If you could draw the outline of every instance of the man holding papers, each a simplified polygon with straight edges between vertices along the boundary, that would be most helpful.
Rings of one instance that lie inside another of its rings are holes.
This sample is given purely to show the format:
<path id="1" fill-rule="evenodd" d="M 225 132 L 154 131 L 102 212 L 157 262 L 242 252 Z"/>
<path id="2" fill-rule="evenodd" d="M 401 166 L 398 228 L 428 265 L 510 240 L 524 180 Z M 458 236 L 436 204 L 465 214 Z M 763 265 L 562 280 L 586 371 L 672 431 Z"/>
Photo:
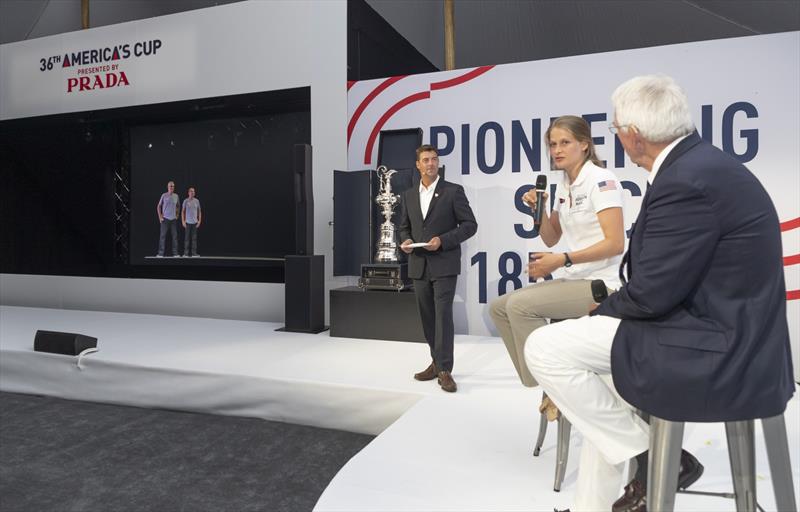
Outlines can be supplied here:
<path id="1" fill-rule="evenodd" d="M 454 328 L 453 319 L 453 302 L 461 261 L 461 243 L 475 234 L 477 230 L 477 223 L 462 186 L 448 182 L 439 177 L 439 163 L 437 149 L 430 145 L 424 145 L 416 150 L 416 166 L 420 173 L 420 184 L 418 188 L 412 187 L 403 193 L 399 230 L 402 250 L 409 255 L 408 274 L 414 281 L 414 287 L 425 336 L 430 348 L 432 361 L 426 369 L 414 375 L 415 379 L 424 381 L 436 378 L 444 391 L 455 392 L 457 387 L 452 377 Z"/>

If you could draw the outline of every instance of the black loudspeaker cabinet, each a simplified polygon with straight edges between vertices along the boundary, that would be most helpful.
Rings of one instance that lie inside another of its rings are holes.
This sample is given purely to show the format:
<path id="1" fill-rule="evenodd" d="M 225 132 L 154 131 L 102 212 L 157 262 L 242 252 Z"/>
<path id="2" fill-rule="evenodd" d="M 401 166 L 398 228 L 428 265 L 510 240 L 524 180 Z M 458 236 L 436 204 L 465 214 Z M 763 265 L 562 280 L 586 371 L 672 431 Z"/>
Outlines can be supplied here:
<path id="1" fill-rule="evenodd" d="M 69 355 L 78 355 L 85 350 L 91 348 L 96 348 L 97 344 L 97 338 L 75 333 L 59 332 L 53 331 L 37 330 L 34 341 L 34 351 L 45 352 Z"/>
<path id="2" fill-rule="evenodd" d="M 372 224 L 372 211 L 377 190 L 377 175 L 373 170 L 345 171 L 334 170 L 333 276 L 359 276 L 361 265 L 370 262 L 372 249 L 370 248 Z"/>
<path id="3" fill-rule="evenodd" d="M 285 259 L 285 327 L 278 330 L 293 332 L 318 333 L 328 329 L 324 324 L 325 315 L 324 280 L 324 255 L 287 255 Z"/>
<path id="4" fill-rule="evenodd" d="M 295 255 L 310 255 L 314 253 L 313 241 L 314 237 L 314 208 L 312 174 L 312 147 L 307 144 L 294 144 L 293 149 L 293 165 L 295 209 Z"/>

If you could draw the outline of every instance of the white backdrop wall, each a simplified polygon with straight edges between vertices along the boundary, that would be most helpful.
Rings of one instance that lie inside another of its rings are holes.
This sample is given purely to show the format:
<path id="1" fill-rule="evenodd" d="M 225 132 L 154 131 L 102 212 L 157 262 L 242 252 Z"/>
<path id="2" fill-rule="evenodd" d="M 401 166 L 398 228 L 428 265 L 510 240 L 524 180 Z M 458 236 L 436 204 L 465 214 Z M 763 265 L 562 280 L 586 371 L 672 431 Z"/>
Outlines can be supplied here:
<path id="1" fill-rule="evenodd" d="M 346 167 L 346 2 L 342 0 L 319 2 L 311 0 L 255 0 L 14 43 L 0 45 L 0 120 L 310 86 L 311 90 L 311 127 L 314 167 L 315 221 L 315 252 L 326 256 L 326 275 L 332 276 L 332 170 Z M 46 276 L 0 275 L 0 300 L 3 304 L 126 311 L 136 302 L 138 312 L 193 315 L 256 320 L 283 321 L 283 285 L 196 282 L 188 281 L 180 285 L 186 294 L 208 297 L 206 306 L 199 300 L 187 309 L 159 291 L 171 282 L 154 280 L 58 278 Z"/>
<path id="2" fill-rule="evenodd" d="M 532 185 L 541 169 L 551 185 L 561 179 L 561 171 L 552 171 L 541 140 L 551 118 L 566 114 L 587 115 L 600 154 L 624 185 L 626 230 L 636 218 L 648 175 L 629 161 L 606 125 L 613 117 L 610 96 L 615 87 L 627 79 L 639 74 L 664 73 L 672 76 L 686 89 L 700 133 L 719 147 L 738 156 L 762 181 L 776 204 L 782 224 L 790 324 L 795 357 L 795 368 L 800 370 L 798 343 L 800 264 L 800 173 L 800 32 L 787 33 L 666 46 L 360 82 L 353 85 L 348 94 L 348 161 L 350 169 L 374 168 L 378 142 L 372 138 L 381 129 L 424 128 L 424 140 L 440 148 L 440 162 L 446 166 L 447 179 L 463 185 L 479 222 L 478 234 L 463 245 L 462 273 L 457 291 L 456 332 L 474 334 L 496 333 L 488 314 L 488 304 L 501 293 L 528 282 L 523 270 L 528 251 L 547 250 L 538 238 L 531 238 L 532 220 L 519 200 L 523 189 Z"/>

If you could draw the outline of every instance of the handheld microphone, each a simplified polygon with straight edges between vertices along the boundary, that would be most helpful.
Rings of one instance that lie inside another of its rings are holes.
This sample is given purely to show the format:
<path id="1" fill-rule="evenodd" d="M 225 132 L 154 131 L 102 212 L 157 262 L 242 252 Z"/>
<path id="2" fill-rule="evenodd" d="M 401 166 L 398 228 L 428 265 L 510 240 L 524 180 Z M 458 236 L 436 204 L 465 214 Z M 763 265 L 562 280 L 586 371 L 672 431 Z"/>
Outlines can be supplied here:
<path id="1" fill-rule="evenodd" d="M 547 186 L 547 177 L 542 174 L 537 177 L 535 188 L 536 192 L 536 207 L 533 217 L 535 226 L 539 226 L 544 212 L 544 203 L 543 196 Z"/>

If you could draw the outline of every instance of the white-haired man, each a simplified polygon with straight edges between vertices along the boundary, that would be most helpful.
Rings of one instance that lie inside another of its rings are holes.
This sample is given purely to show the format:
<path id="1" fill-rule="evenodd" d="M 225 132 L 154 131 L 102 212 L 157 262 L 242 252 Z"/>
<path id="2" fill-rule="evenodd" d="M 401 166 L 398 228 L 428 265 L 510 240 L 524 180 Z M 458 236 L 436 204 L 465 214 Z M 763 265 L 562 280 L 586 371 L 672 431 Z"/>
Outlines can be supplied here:
<path id="1" fill-rule="evenodd" d="M 612 97 L 615 113 L 611 128 L 633 162 L 649 171 L 648 187 L 619 273 L 625 285 L 585 318 L 554 324 L 535 331 L 526 341 L 526 360 L 531 372 L 561 411 L 584 436 L 574 511 L 638 512 L 646 510 L 648 426 L 635 415 L 633 406 L 668 421 L 737 421 L 781 415 L 794 390 L 787 320 L 779 222 L 773 203 L 757 179 L 740 162 L 701 139 L 694 129 L 685 94 L 671 78 L 659 75 L 637 77 L 619 86 Z M 685 489 L 700 477 L 704 467 L 686 451 L 682 453 L 678 486 Z M 636 477 L 625 487 L 624 495 L 617 500 L 625 461 L 635 456 L 638 463 Z M 613 390 L 602 379 L 610 374 L 614 382 Z"/>

